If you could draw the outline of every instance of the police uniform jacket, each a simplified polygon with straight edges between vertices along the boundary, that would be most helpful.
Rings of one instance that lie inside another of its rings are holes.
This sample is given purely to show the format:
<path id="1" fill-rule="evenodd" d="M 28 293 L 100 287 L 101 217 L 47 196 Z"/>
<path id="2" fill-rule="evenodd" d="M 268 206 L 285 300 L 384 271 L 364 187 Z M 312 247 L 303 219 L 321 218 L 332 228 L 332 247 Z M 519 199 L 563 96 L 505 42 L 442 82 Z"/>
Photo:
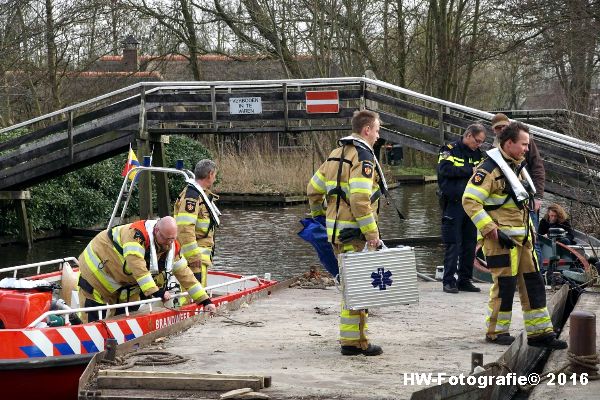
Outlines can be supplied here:
<path id="1" fill-rule="evenodd" d="M 473 167 L 477 166 L 482 158 L 482 152 L 478 149 L 472 150 L 460 140 L 441 147 L 438 160 L 438 185 L 443 196 L 447 199 L 453 201 L 460 201 L 466 186 L 473 173 Z"/>
<path id="2" fill-rule="evenodd" d="M 521 204 L 517 205 L 511 194 L 511 187 L 501 170 L 491 158 L 486 158 L 479 166 L 475 173 L 466 186 L 462 199 L 462 203 L 465 211 L 480 232 L 484 236 L 496 228 L 513 237 L 524 237 L 527 233 L 525 226 L 528 222 L 527 209 Z M 524 160 L 515 160 L 508 156 L 504 151 L 500 149 L 502 155 L 512 169 L 516 172 L 519 179 L 525 179 L 518 169 Z"/>
<path id="3" fill-rule="evenodd" d="M 346 142 L 343 146 L 333 150 L 326 161 L 319 168 L 311 179 L 307 187 L 307 193 L 312 216 L 326 215 L 326 224 L 329 242 L 339 243 L 339 234 L 341 229 L 348 228 L 358 228 L 367 240 L 374 240 L 379 238 L 377 223 L 380 192 L 379 186 L 380 178 L 376 172 L 374 156 L 369 150 L 356 146 L 350 142 Z M 340 167 L 340 159 L 342 167 L 338 186 L 338 171 Z M 339 209 L 336 213 L 336 206 L 339 197 Z M 352 133 L 354 137 L 361 138 L 359 134 Z M 336 231 L 333 238 L 334 226 Z"/>
<path id="4" fill-rule="evenodd" d="M 178 199 L 175 204 L 174 211 L 178 229 L 178 241 L 181 243 L 183 256 L 190 262 L 202 261 L 203 264 L 212 265 L 212 252 L 214 245 L 214 230 L 215 224 L 212 220 L 209 213 L 208 208 L 198 190 L 192 185 L 188 185 L 180 194 Z M 217 196 L 205 188 L 205 193 L 210 200 L 218 200 Z"/>
<path id="5" fill-rule="evenodd" d="M 145 296 L 150 296 L 159 290 L 148 268 L 150 257 L 150 248 L 149 237 L 142 220 L 134 223 L 114 227 L 109 230 L 102 231 L 89 243 L 79 259 L 81 277 L 91 285 L 101 296 L 104 301 L 108 301 L 121 289 L 137 285 Z M 181 256 L 178 242 L 174 242 L 175 252 L 172 268 L 172 272 L 183 287 L 197 303 L 210 303 L 208 296 L 187 265 L 186 259 Z M 162 251 L 156 246 L 158 265 L 164 264 L 168 251 Z"/>

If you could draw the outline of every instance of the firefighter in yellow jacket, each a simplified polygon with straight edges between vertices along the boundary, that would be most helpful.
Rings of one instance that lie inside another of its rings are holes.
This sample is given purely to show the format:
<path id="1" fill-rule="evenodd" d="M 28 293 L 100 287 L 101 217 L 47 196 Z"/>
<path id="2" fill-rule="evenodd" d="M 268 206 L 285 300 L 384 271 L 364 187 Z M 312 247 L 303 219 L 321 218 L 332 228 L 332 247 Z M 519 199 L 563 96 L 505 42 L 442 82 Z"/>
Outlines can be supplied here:
<path id="1" fill-rule="evenodd" d="M 140 290 L 145 297 L 160 297 L 164 301 L 171 299 L 166 287 L 166 279 L 161 280 L 165 283 L 161 288 L 157 286 L 153 276 L 172 273 L 196 303 L 204 305 L 207 311 L 214 313 L 216 308 L 200 284 L 189 269 L 185 258 L 181 257 L 179 246 L 175 239 L 177 231 L 175 220 L 171 217 L 165 217 L 159 220 L 143 220 L 102 231 L 91 241 L 79 257 L 80 277 L 78 282 L 80 297 L 83 301 L 82 306 L 88 307 L 119 303 L 128 300 L 128 293 L 139 295 Z M 87 313 L 88 323 L 100 319 L 97 311 Z"/>
<path id="2" fill-rule="evenodd" d="M 529 132 L 527 126 L 519 122 L 513 122 L 505 128 L 499 137 L 501 147 L 487 151 L 488 157 L 478 168 L 468 183 L 462 198 L 462 204 L 466 212 L 483 236 L 483 248 L 493 279 L 487 311 L 486 322 L 487 327 L 486 340 L 495 344 L 510 345 L 515 338 L 508 333 L 511 321 L 513 299 L 516 287 L 518 287 L 524 322 L 529 345 L 557 349 L 567 348 L 567 343 L 556 338 L 546 304 L 545 287 L 533 247 L 535 232 L 528 213 L 535 191 L 532 180 L 524 167 L 524 156 L 529 144 Z"/>
<path id="3" fill-rule="evenodd" d="M 174 213 L 178 229 L 177 239 L 181 243 L 183 256 L 188 260 L 188 264 L 196 277 L 205 288 L 207 284 L 207 270 L 212 264 L 214 245 L 214 233 L 216 224 L 199 190 L 193 184 L 188 184 L 180 194 L 175 204 Z M 214 201 L 218 199 L 210 190 L 216 179 L 217 171 L 215 162 L 206 158 L 197 163 L 194 170 L 195 184 L 201 187 L 207 196 L 209 201 Z"/>
<path id="4" fill-rule="evenodd" d="M 340 140 L 340 146 L 333 151 L 311 179 L 307 187 L 307 193 L 313 218 L 326 217 L 326 226 L 329 240 L 333 245 L 336 254 L 363 250 L 366 242 L 372 249 L 380 244 L 377 220 L 381 192 L 379 185 L 383 177 L 373 151 L 373 146 L 379 135 L 380 122 L 377 113 L 364 110 L 355 112 L 352 121 L 353 135 Z M 363 354 L 371 356 L 382 354 L 381 347 L 369 343 L 367 335 L 367 310 L 346 310 L 342 301 L 340 320 L 340 332 L 341 354 L 346 355 L 354 355 Z M 340 240 L 340 234 L 343 230 L 342 237 L 347 232 L 357 232 L 355 236 L 349 234 L 350 240 Z"/>

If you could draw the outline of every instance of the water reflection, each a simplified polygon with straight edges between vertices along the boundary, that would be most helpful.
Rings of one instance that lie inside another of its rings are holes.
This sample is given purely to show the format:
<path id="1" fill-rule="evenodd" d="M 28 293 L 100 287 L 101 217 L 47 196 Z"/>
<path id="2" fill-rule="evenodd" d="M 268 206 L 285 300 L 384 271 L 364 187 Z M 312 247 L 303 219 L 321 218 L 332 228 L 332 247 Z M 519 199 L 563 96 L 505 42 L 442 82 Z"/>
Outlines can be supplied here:
<path id="1" fill-rule="evenodd" d="M 214 265 L 215 269 L 247 274 L 263 274 L 270 271 L 275 279 L 287 278 L 306 271 L 310 265 L 318 263 L 318 259 L 311 246 L 299 238 L 296 233 L 302 228 L 298 221 L 306 216 L 308 209 L 307 204 L 282 208 L 266 208 L 222 206 L 222 226 L 218 229 Z M 407 219 L 401 222 L 392 206 L 382 206 L 380 225 L 383 238 L 409 237 L 439 235 L 439 227 L 440 213 L 435 194 L 436 185 L 402 187 L 392 191 L 393 199 Z M 4 267 L 69 256 L 78 256 L 91 238 L 59 238 L 34 243 L 34 249 L 28 252 L 22 246 L 10 246 L 0 247 L 0 267 Z M 416 247 L 418 269 L 422 272 L 434 273 L 435 265 L 441 264 L 444 249 L 440 246 Z"/>

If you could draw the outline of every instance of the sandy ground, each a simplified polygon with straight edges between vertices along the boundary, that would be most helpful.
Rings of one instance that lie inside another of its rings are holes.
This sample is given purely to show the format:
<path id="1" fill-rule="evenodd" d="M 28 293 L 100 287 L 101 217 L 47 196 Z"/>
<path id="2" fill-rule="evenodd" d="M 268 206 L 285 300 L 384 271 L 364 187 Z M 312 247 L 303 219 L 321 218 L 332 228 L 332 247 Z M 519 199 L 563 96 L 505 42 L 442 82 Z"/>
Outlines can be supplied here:
<path id="1" fill-rule="evenodd" d="M 484 339 L 484 314 L 490 285 L 481 283 L 482 293 L 447 294 L 442 292 L 440 283 L 421 283 L 419 304 L 371 310 L 369 320 L 370 340 L 384 348 L 384 354 L 378 357 L 342 356 L 339 351 L 338 334 L 338 317 L 341 294 L 334 288 L 322 289 L 285 289 L 229 314 L 229 318 L 242 322 L 261 321 L 262 327 L 251 327 L 232 324 L 230 320 L 217 316 L 202 325 L 197 325 L 160 343 L 165 350 L 190 357 L 187 363 L 168 367 L 154 367 L 154 370 L 263 375 L 272 376 L 272 387 L 262 390 L 273 398 L 288 399 L 312 398 L 333 399 L 408 399 L 412 392 L 425 388 L 406 380 L 404 374 L 438 372 L 450 375 L 469 374 L 472 352 L 484 353 L 484 363 L 495 361 L 507 348 L 502 346 L 486 343 Z M 521 331 L 523 327 L 520 306 L 515 299 L 512 331 Z"/>

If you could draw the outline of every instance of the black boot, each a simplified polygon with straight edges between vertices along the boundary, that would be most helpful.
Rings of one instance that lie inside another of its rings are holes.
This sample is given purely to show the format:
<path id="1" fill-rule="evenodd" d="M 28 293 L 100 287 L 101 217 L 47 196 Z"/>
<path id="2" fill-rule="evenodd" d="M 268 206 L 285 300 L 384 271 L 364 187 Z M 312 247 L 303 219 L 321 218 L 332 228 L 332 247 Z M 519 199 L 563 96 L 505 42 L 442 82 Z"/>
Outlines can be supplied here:
<path id="1" fill-rule="evenodd" d="M 557 339 L 554 333 L 540 337 L 528 338 L 528 345 L 535 347 L 542 347 L 551 349 L 555 350 L 568 349 L 568 344 L 564 340 Z"/>
<path id="2" fill-rule="evenodd" d="M 457 285 L 459 291 L 474 292 L 479 292 L 482 290 L 481 289 L 473 285 L 473 284 L 470 280 L 466 280 L 464 281 L 459 281 Z"/>
<path id="3" fill-rule="evenodd" d="M 514 342 L 515 338 L 515 337 L 511 336 L 507 333 L 503 334 L 501 334 L 497 335 L 495 339 L 491 339 L 490 337 L 486 336 L 486 341 L 492 343 L 500 345 L 510 345 Z"/>
<path id="4" fill-rule="evenodd" d="M 376 356 L 381 354 L 384 352 L 380 346 L 369 344 L 367 349 L 364 350 L 359 347 L 353 346 L 341 346 L 341 354 L 350 356 L 363 354 L 366 356 Z"/>

